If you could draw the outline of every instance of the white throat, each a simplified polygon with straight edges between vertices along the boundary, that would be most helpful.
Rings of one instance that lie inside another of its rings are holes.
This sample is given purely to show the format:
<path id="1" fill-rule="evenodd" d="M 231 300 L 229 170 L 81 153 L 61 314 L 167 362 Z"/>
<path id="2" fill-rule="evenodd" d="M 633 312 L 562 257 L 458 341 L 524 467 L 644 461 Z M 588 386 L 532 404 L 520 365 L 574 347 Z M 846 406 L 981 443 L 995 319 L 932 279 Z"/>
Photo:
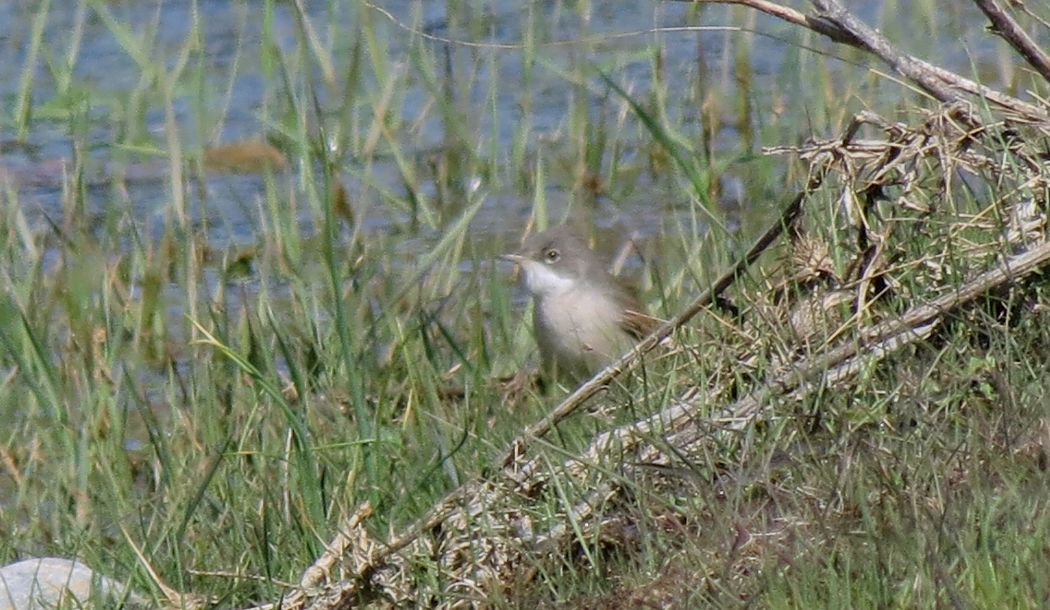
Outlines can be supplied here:
<path id="1" fill-rule="evenodd" d="M 534 261 L 528 261 L 523 265 L 525 276 L 526 289 L 533 295 L 538 297 L 563 293 L 572 289 L 576 283 L 575 279 L 560 275 L 542 263 Z"/>

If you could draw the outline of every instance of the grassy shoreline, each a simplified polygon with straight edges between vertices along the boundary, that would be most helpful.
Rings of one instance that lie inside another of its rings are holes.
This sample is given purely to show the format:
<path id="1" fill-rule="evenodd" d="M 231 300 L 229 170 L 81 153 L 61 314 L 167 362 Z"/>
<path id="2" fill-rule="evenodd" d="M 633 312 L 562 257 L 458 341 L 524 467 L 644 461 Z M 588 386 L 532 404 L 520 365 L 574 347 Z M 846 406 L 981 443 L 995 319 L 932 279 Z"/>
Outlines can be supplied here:
<path id="1" fill-rule="evenodd" d="M 230 608 L 278 598 L 321 553 L 341 519 L 367 500 L 375 509 L 367 528 L 379 540 L 418 517 L 450 490 L 495 468 L 510 439 L 549 410 L 559 395 L 529 391 L 509 397 L 495 380 L 532 364 L 534 349 L 519 294 L 494 256 L 514 248 L 527 223 L 588 222 L 611 252 L 640 232 L 627 266 L 654 311 L 670 316 L 728 266 L 807 173 L 802 162 L 758 155 L 758 148 L 839 133 L 855 111 L 869 107 L 891 119 L 914 118 L 923 99 L 864 66 L 835 61 L 808 50 L 824 43 L 798 33 L 784 48 L 775 77 L 755 70 L 770 65 L 751 30 L 770 26 L 744 10 L 684 10 L 688 24 L 727 19 L 745 30 L 695 34 L 703 43 L 660 32 L 616 42 L 589 3 L 517 7 L 513 27 L 475 5 L 448 3 L 443 18 L 413 12 L 398 25 L 369 4 L 338 5 L 299 16 L 289 2 L 234 6 L 230 37 L 215 41 L 205 13 L 186 8 L 178 29 L 119 3 L 85 0 L 70 12 L 49 2 L 21 8 L 26 27 L 12 104 L 2 120 L 7 163 L 0 175 L 0 254 L 4 262 L 0 323 L 0 518 L 0 564 L 28 556 L 75 556 L 158 597 L 136 549 L 168 585 Z M 1025 323 L 1014 325 L 994 307 L 959 320 L 939 339 L 871 370 L 845 394 L 834 388 L 782 408 L 783 416 L 688 471 L 674 490 L 631 485 L 631 522 L 613 542 L 581 536 L 574 554 L 529 566 L 540 577 L 490 603 L 497 607 L 633 607 L 670 597 L 672 607 L 930 606 L 959 599 L 980 607 L 1034 607 L 1046 602 L 1046 371 L 1045 299 L 1037 286 L 1019 302 Z M 685 387 L 725 388 L 795 350 L 762 294 L 791 270 L 785 246 L 736 287 L 751 316 L 747 330 L 713 311 L 682 334 L 687 346 L 603 395 L 594 411 L 560 426 L 543 451 L 555 465 L 601 430 L 657 411 Z M 995 189 L 979 183 L 961 188 L 953 212 L 977 219 L 968 231 L 923 234 L 901 247 L 902 259 L 924 261 L 911 270 L 891 267 L 901 295 L 973 270 L 969 249 L 1005 224 L 984 206 Z M 827 266 L 843 275 L 856 249 L 830 188 L 811 206 L 806 228 L 828 245 Z M 139 78 L 119 95 L 77 72 L 91 36 L 107 36 Z M 253 167 L 218 167 L 208 152 L 244 130 L 275 145 L 252 156 Z M 522 35 L 514 48 L 450 46 L 419 34 L 483 42 L 502 25 Z M 568 489 L 559 497 L 525 508 L 540 524 L 587 490 Z M 442 569 L 419 560 L 418 583 L 440 591 Z M 893 33 L 895 3 L 887 2 L 881 27 Z M 937 20 L 931 3 L 917 3 L 915 17 Z M 208 53 L 220 42 L 233 48 L 220 62 Z M 242 88 L 262 84 L 247 109 Z M 68 134 L 55 142 L 34 137 L 58 129 Z M 1001 71 L 1009 88 L 1020 78 L 1013 69 Z M 38 174 L 51 181 L 34 189 L 24 185 Z M 1017 63 L 1005 50 L 988 62 Z M 935 244 L 942 258 L 917 255 Z"/>

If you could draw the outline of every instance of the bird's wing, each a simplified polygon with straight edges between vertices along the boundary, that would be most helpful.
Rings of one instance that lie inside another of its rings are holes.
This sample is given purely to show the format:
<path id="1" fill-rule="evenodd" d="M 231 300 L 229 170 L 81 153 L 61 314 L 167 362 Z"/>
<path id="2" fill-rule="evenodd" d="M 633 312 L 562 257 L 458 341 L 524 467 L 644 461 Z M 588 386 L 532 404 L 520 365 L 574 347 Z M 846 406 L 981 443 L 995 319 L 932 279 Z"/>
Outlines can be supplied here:
<path id="1" fill-rule="evenodd" d="M 619 281 L 620 290 L 617 295 L 617 301 L 623 312 L 619 322 L 621 328 L 629 335 L 636 340 L 640 340 L 657 328 L 663 321 L 648 314 L 645 307 L 638 299 L 635 293 L 629 286 Z"/>
<path id="2" fill-rule="evenodd" d="M 641 340 L 657 328 L 663 321 L 657 318 L 651 316 L 643 312 L 630 309 L 625 309 L 620 321 L 620 327 L 636 340 Z"/>

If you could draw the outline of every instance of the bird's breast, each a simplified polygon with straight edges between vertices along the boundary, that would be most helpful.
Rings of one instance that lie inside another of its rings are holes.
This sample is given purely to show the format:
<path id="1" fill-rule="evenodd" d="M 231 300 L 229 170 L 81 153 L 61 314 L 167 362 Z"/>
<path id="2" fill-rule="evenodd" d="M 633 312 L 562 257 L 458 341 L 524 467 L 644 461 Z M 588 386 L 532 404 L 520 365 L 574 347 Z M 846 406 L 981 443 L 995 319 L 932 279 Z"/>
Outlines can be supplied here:
<path id="1" fill-rule="evenodd" d="M 621 327 L 622 312 L 615 300 L 595 291 L 572 290 L 545 296 L 537 300 L 534 312 L 534 323 L 537 340 L 545 366 L 549 367 L 556 364 L 557 368 L 578 376 L 588 376 L 607 364 L 627 350 L 632 344 L 631 338 Z"/>

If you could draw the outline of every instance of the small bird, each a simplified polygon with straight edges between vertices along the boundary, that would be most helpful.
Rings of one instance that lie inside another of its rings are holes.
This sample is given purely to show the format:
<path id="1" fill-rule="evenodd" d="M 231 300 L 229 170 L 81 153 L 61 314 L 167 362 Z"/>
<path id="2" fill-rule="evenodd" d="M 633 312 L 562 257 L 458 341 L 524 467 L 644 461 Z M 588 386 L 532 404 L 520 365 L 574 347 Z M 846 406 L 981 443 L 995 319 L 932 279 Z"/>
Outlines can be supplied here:
<path id="1" fill-rule="evenodd" d="M 561 377 L 577 382 L 585 380 L 626 352 L 636 343 L 659 325 L 660 321 L 648 315 L 633 292 L 617 278 L 608 272 L 603 260 L 591 250 L 583 237 L 569 226 L 560 226 L 531 236 L 519 253 L 505 255 L 501 257 L 520 266 L 524 274 L 525 285 L 534 300 L 533 330 L 541 355 L 543 372 L 555 378 Z"/>

